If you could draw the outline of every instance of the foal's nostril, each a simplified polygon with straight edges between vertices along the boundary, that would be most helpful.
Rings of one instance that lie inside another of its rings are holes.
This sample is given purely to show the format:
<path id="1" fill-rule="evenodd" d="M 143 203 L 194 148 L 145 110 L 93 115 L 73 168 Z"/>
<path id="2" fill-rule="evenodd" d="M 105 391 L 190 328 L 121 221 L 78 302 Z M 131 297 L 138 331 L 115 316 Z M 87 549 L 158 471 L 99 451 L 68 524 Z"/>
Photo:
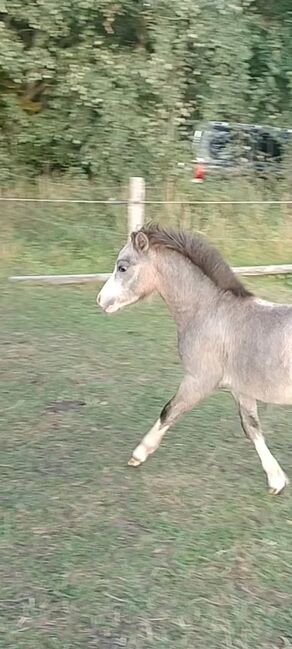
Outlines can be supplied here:
<path id="1" fill-rule="evenodd" d="M 96 301 L 99 306 L 100 304 L 100 292 L 97 296 Z"/>

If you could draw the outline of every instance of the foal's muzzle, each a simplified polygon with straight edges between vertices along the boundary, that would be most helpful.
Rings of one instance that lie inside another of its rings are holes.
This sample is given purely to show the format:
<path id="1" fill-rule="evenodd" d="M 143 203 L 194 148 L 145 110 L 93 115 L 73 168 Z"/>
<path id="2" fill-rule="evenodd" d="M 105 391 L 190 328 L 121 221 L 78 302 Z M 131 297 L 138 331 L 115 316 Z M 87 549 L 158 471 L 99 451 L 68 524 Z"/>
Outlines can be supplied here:
<path id="1" fill-rule="evenodd" d="M 97 305 L 100 306 L 105 313 L 111 313 L 117 310 L 114 299 L 104 299 L 103 295 L 102 294 L 102 290 L 101 290 L 96 299 Z"/>

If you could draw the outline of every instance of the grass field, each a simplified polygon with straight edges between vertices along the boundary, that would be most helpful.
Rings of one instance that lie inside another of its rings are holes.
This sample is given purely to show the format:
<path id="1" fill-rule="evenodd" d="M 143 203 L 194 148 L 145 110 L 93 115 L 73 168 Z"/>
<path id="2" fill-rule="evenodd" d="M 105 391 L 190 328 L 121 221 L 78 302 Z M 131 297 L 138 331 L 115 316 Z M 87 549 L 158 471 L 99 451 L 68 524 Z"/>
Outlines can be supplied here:
<path id="1" fill-rule="evenodd" d="M 244 439 L 231 397 L 225 393 L 217 394 L 182 420 L 167 436 L 160 449 L 137 471 L 126 466 L 129 455 L 177 387 L 182 373 L 176 354 L 174 326 L 163 306 L 156 302 L 138 306 L 108 319 L 95 308 L 96 287 L 84 288 L 2 286 L 0 311 L 1 325 L 1 449 L 0 646 L 4 649 L 168 649 L 286 649 L 292 646 L 292 487 L 276 499 L 267 495 L 265 479 L 253 447 Z M 271 407 L 262 411 L 262 420 L 272 449 L 292 479 L 291 409 Z M 281 283 L 258 285 L 260 295 L 292 302 L 292 290 Z"/>

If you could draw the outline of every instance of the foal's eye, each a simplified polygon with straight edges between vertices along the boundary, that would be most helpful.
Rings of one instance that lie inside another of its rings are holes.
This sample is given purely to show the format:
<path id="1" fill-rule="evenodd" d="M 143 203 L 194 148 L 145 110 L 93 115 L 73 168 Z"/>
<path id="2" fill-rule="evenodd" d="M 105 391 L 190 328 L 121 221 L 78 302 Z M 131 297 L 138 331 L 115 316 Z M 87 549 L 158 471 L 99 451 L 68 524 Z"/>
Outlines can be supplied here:
<path id="1" fill-rule="evenodd" d="M 127 267 L 126 265 L 121 263 L 120 265 L 119 263 L 117 268 L 118 272 L 119 272 L 123 273 L 127 271 Z"/>

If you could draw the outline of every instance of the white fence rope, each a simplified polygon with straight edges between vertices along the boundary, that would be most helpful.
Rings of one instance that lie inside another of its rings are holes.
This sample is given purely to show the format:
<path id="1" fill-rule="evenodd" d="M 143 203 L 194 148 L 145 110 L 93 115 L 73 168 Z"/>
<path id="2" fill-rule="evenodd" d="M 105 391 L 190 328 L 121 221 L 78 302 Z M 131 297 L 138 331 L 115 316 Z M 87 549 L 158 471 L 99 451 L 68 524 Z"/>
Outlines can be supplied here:
<path id="1" fill-rule="evenodd" d="M 292 200 L 253 200 L 249 201 L 237 200 L 199 200 L 191 201 L 179 200 L 175 201 L 167 200 L 146 200 L 142 201 L 131 201 L 132 204 L 142 205 L 222 205 L 292 205 Z M 0 202 L 40 203 L 85 204 L 118 205 L 128 205 L 130 201 L 126 200 L 106 199 L 108 200 L 82 199 L 48 198 L 0 197 Z"/>
<path id="2" fill-rule="evenodd" d="M 81 204 L 90 204 L 127 205 L 129 201 L 127 200 L 121 200 L 109 199 L 105 200 L 85 199 L 74 199 L 54 198 L 50 199 L 42 198 L 34 198 L 4 197 L 0 197 L 0 202 L 10 202 L 33 203 L 58 203 Z"/>

